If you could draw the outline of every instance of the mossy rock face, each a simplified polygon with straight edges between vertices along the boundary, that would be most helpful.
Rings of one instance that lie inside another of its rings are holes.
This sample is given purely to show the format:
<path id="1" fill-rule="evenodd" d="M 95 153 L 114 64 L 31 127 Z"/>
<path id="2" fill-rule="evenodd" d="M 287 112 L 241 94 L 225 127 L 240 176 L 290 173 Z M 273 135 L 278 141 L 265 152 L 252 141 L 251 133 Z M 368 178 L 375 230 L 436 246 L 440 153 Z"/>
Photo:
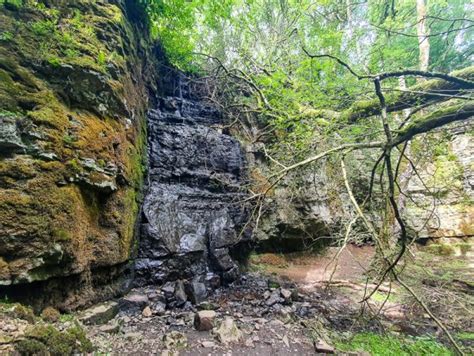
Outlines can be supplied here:
<path id="1" fill-rule="evenodd" d="M 436 239 L 451 238 L 465 238 L 474 236 L 474 193 L 472 189 L 473 171 L 472 155 L 474 154 L 474 141 L 468 127 L 459 129 L 453 133 L 440 133 L 420 140 L 416 139 L 411 142 L 410 153 L 420 163 L 417 168 L 417 175 L 413 174 L 405 191 L 407 195 L 405 213 L 408 223 L 417 233 L 420 238 L 432 238 Z M 460 254 L 449 247 L 432 247 L 433 252 L 444 254 Z"/>
<path id="2" fill-rule="evenodd" d="M 0 41 L 0 166 L 0 285 L 9 286 L 2 294 L 9 294 L 8 289 L 21 284 L 89 273 L 94 269 L 123 265 L 130 258 L 134 244 L 134 231 L 143 179 L 143 164 L 145 148 L 145 114 L 148 104 L 148 88 L 156 86 L 157 74 L 151 69 L 143 76 L 143 67 L 156 63 L 146 29 L 128 19 L 126 1 L 106 2 L 76 1 L 69 0 L 43 5 L 39 2 L 28 1 L 14 9 L 0 1 L 0 33 L 12 33 Z M 51 301 L 65 310 L 94 301 L 95 294 L 85 281 L 76 287 L 88 291 L 75 298 Z"/>

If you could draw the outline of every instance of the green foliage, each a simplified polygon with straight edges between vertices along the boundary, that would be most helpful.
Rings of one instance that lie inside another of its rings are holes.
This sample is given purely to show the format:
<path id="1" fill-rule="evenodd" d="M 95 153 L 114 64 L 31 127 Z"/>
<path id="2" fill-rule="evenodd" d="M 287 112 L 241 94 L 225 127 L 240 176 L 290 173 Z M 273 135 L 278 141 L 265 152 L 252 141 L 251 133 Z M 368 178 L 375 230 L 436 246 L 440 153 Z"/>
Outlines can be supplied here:
<path id="1" fill-rule="evenodd" d="M 21 8 L 24 4 L 24 1 L 22 0 L 0 0 L 0 5 L 4 5 L 7 8 L 11 10 L 17 10 Z"/>
<path id="2" fill-rule="evenodd" d="M 474 332 L 459 332 L 461 333 L 457 333 L 456 337 L 461 340 L 474 341 Z"/>
<path id="3" fill-rule="evenodd" d="M 16 344 L 16 351 L 21 355 L 46 355 L 48 354 L 48 350 L 45 344 L 44 344 L 39 341 L 32 339 L 22 339 L 24 340 L 19 340 Z"/>
<path id="4" fill-rule="evenodd" d="M 54 21 L 50 20 L 41 20 L 43 21 L 38 21 L 31 24 L 31 29 L 33 33 L 39 36 L 50 36 L 55 33 L 56 29 L 56 24 Z"/>
<path id="5" fill-rule="evenodd" d="M 71 240 L 71 234 L 67 231 L 63 229 L 57 229 L 53 231 L 53 236 L 56 242 L 57 241 L 67 241 Z"/>
<path id="6" fill-rule="evenodd" d="M 0 33 L 0 41 L 9 41 L 13 39 L 13 34 L 9 31 L 4 31 Z"/>
<path id="7" fill-rule="evenodd" d="M 61 63 L 61 59 L 59 57 L 53 56 L 51 56 L 47 58 L 47 62 L 53 67 L 60 67 Z"/>
<path id="8" fill-rule="evenodd" d="M 98 54 L 97 59 L 97 63 L 102 66 L 106 65 L 107 61 L 106 54 L 104 52 L 100 51 Z"/>
<path id="9" fill-rule="evenodd" d="M 429 338 L 404 338 L 388 335 L 380 335 L 372 333 L 360 333 L 362 334 L 357 334 L 348 340 L 339 341 L 336 344 L 337 349 L 343 351 L 365 351 L 375 356 L 388 356 L 395 355 L 399 356 L 420 355 L 439 355 L 437 356 L 452 355 L 454 354 L 444 346 Z"/>

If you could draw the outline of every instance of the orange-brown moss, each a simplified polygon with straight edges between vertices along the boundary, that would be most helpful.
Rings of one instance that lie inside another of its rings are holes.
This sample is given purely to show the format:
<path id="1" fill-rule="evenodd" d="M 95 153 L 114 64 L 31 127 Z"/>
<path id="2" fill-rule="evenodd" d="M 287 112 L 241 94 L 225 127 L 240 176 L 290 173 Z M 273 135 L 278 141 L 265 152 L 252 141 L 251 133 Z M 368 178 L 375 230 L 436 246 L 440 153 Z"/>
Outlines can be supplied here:
<path id="1" fill-rule="evenodd" d="M 41 313 L 41 317 L 44 321 L 51 322 L 53 323 L 58 321 L 60 318 L 60 314 L 58 310 L 52 307 L 46 307 Z"/>
<path id="2" fill-rule="evenodd" d="M 8 263 L 1 257 L 0 258 L 0 280 L 9 280 L 10 278 L 10 272 Z"/>

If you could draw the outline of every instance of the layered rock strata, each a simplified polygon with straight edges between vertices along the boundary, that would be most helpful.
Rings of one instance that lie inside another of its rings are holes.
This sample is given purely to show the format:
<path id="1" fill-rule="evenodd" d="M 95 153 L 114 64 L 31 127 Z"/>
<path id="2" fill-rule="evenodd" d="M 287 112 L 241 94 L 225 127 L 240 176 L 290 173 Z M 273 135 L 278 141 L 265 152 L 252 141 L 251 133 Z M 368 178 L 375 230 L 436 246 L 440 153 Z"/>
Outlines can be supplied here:
<path id="1" fill-rule="evenodd" d="M 218 128 L 223 122 L 222 114 L 212 107 L 189 97 L 163 97 L 158 108 L 148 113 L 148 143 L 149 163 L 148 186 L 143 206 L 139 254 L 136 264 L 137 284 L 153 283 L 161 284 L 167 281 L 182 279 L 186 281 L 186 288 L 191 296 L 205 294 L 205 288 L 218 285 L 222 282 L 234 280 L 238 274 L 238 267 L 229 254 L 232 249 L 250 236 L 244 229 L 248 217 L 243 203 L 245 196 L 241 189 L 245 176 L 245 157 L 239 142 Z"/>

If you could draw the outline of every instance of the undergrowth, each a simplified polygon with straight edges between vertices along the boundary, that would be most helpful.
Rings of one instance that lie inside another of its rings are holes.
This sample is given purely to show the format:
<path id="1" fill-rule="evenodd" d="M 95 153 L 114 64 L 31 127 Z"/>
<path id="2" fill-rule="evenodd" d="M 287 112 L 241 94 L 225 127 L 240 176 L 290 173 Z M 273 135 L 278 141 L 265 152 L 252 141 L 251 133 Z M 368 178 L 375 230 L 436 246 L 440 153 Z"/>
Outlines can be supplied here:
<path id="1" fill-rule="evenodd" d="M 399 356 L 406 355 L 453 355 L 453 353 L 443 345 L 430 338 L 421 338 L 401 337 L 389 335 L 380 335 L 372 333 L 359 333 L 348 339 L 344 339 L 338 340 L 335 344 L 338 350 L 343 351 L 365 351 L 375 356 L 390 356 L 395 355 Z"/>

